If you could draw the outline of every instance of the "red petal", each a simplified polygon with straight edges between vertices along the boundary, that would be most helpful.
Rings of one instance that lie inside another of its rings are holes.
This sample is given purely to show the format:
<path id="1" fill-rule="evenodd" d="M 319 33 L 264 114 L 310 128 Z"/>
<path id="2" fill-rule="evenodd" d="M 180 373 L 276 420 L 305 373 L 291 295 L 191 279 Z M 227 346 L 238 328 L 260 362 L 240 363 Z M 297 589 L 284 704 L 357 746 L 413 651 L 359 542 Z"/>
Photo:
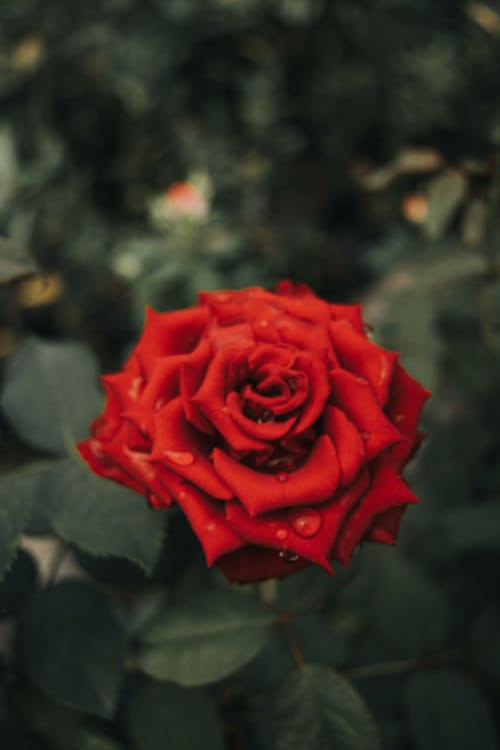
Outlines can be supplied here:
<path id="1" fill-rule="evenodd" d="M 272 440 L 277 440 L 287 435 L 290 430 L 296 422 L 297 416 L 292 416 L 291 418 L 281 421 L 274 421 L 260 422 L 250 419 L 242 412 L 239 394 L 234 391 L 227 396 L 226 403 L 227 407 L 230 411 L 231 416 L 235 423 L 240 426 L 245 433 L 259 440 L 267 441 Z"/>
<path id="2" fill-rule="evenodd" d="M 386 411 L 391 420 L 395 422 L 399 430 L 406 439 L 391 449 L 391 457 L 402 466 L 412 455 L 415 449 L 420 443 L 422 439 L 420 433 L 416 432 L 421 411 L 431 392 L 424 388 L 406 372 L 404 368 L 398 363 L 395 370 L 388 406 Z"/>
<path id="3" fill-rule="evenodd" d="M 287 513 L 268 513 L 257 518 L 249 516 L 237 500 L 226 504 L 226 518 L 235 532 L 247 542 L 261 547 L 275 549 L 297 554 L 325 568 L 329 573 L 333 572 L 327 557 L 331 545 L 328 541 L 328 531 L 322 522 L 317 534 L 309 538 L 304 538 L 297 534 L 289 523 Z"/>
<path id="4" fill-rule="evenodd" d="M 243 547 L 246 543 L 233 530 L 224 517 L 224 505 L 210 498 L 169 471 L 162 473 L 162 480 L 168 487 L 186 516 L 201 544 L 209 567 L 221 556 Z"/>
<path id="5" fill-rule="evenodd" d="M 207 418 L 223 436 L 232 448 L 243 451 L 256 450 L 262 450 L 267 448 L 267 444 L 248 435 L 236 424 L 228 412 L 228 408 L 225 403 L 226 395 L 232 388 L 228 380 L 228 371 L 238 355 L 232 350 L 217 352 L 208 368 L 203 383 L 193 398 L 193 400 Z"/>
<path id="6" fill-rule="evenodd" d="M 345 566 L 348 562 L 356 546 L 365 536 L 377 516 L 393 508 L 418 501 L 396 469 L 391 461 L 380 461 L 375 467 L 371 482 L 371 486 L 359 504 L 347 519 L 339 534 L 338 539 L 333 551 L 333 556 Z"/>
<path id="7" fill-rule="evenodd" d="M 213 451 L 214 467 L 221 478 L 229 485 L 245 507 L 251 517 L 259 514 L 286 507 L 319 503 L 330 497 L 336 489 L 339 479 L 339 465 L 335 450 L 328 436 L 323 435 L 317 441 L 306 461 L 300 468 L 288 474 L 282 472 L 275 474 L 267 474 L 256 471 L 238 462 L 219 449 Z"/>
<path id="8" fill-rule="evenodd" d="M 200 336 L 208 321 L 209 313 L 207 307 L 193 307 L 183 310 L 164 313 L 156 313 L 147 305 L 146 310 L 146 322 L 140 339 L 132 354 L 139 358 L 145 373 L 149 377 L 159 357 L 191 352 L 195 348 Z"/>
<path id="9" fill-rule="evenodd" d="M 345 319 L 330 324 L 330 331 L 333 339 L 334 349 L 342 367 L 354 374 L 365 377 L 370 383 L 376 395 L 379 402 L 382 406 L 386 403 L 388 396 L 395 364 L 398 354 L 385 350 L 368 340 L 366 336 L 354 330 L 352 326 Z"/>
<path id="10" fill-rule="evenodd" d="M 404 504 L 403 506 L 394 508 L 377 516 L 374 522 L 365 537 L 366 540 L 374 542 L 389 544 L 393 544 L 396 540 L 399 530 L 400 523 L 403 515 L 407 508 Z"/>
<path id="11" fill-rule="evenodd" d="M 212 446 L 206 436 L 196 431 L 185 419 L 182 406 L 182 400 L 179 396 L 161 409 L 155 416 L 155 434 L 151 458 L 151 462 L 158 462 L 177 474 L 187 479 L 202 490 L 215 498 L 227 500 L 233 497 L 233 493 L 218 476 L 208 458 Z M 183 455 L 190 458 L 187 463 L 182 459 Z M 177 460 L 175 454 L 179 454 Z"/>
<path id="12" fill-rule="evenodd" d="M 349 484 L 354 478 L 366 461 L 366 453 L 364 443 L 357 429 L 354 425 L 341 410 L 336 407 L 328 406 L 325 411 L 323 428 L 330 437 L 336 449 L 340 465 L 341 479 L 343 485 Z"/>
<path id="13" fill-rule="evenodd" d="M 181 369 L 181 393 L 184 411 L 186 417 L 195 427 L 208 434 L 213 434 L 214 430 L 211 424 L 203 415 L 201 411 L 193 401 L 192 398 L 201 385 L 209 364 L 212 353 L 210 347 L 207 342 L 202 341 L 196 349 L 189 357 L 184 360 Z"/>
<path id="14" fill-rule="evenodd" d="M 308 386 L 309 396 L 307 402 L 302 406 L 299 419 L 292 431 L 293 434 L 298 434 L 302 432 L 312 425 L 318 418 L 323 410 L 327 399 L 330 393 L 330 384 L 327 370 L 323 361 L 316 354 L 308 354 L 304 352 L 298 355 L 295 362 L 295 367 L 307 373 L 308 379 Z"/>
<path id="15" fill-rule="evenodd" d="M 332 385 L 332 392 L 334 399 L 346 413 L 359 430 L 364 441 L 367 456 L 370 460 L 386 448 L 395 443 L 401 441 L 403 437 L 383 413 L 374 393 L 369 384 L 364 378 L 359 378 L 341 369 L 335 369 L 330 372 L 330 378 Z"/>
<path id="16" fill-rule="evenodd" d="M 246 546 L 217 560 L 217 566 L 231 583 L 255 583 L 272 578 L 283 578 L 300 569 L 309 566 L 309 562 L 301 558 L 293 562 L 289 562 L 279 556 L 278 552 L 253 546 Z"/>
<path id="17" fill-rule="evenodd" d="M 361 305 L 359 304 L 350 305 L 334 304 L 329 304 L 330 312 L 333 320 L 347 320 L 355 330 L 361 333 L 364 331 L 363 322 L 361 312 Z"/>

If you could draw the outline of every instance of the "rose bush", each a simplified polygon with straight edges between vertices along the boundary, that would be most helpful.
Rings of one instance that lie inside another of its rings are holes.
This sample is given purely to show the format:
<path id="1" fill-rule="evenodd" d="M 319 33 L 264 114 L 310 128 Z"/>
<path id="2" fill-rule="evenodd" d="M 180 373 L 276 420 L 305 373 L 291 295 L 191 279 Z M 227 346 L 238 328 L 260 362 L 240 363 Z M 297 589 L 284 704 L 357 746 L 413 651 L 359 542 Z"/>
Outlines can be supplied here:
<path id="1" fill-rule="evenodd" d="M 209 566 L 216 563 L 230 581 L 251 582 L 286 575 L 313 562 L 330 571 L 333 558 L 345 565 L 361 540 L 394 543 L 404 510 L 417 500 L 400 473 L 422 439 L 416 425 L 428 392 L 399 365 L 396 354 L 380 348 L 366 337 L 359 305 L 335 305 L 319 299 L 308 287 L 283 281 L 273 293 L 255 286 L 242 291 L 200 292 L 198 306 L 161 314 L 148 309 L 144 333 L 120 373 L 102 377 L 107 398 L 103 414 L 92 423 L 91 437 L 78 445 L 81 455 L 95 472 L 146 495 L 152 507 L 161 509 L 177 504 L 186 515 L 203 548 Z"/>

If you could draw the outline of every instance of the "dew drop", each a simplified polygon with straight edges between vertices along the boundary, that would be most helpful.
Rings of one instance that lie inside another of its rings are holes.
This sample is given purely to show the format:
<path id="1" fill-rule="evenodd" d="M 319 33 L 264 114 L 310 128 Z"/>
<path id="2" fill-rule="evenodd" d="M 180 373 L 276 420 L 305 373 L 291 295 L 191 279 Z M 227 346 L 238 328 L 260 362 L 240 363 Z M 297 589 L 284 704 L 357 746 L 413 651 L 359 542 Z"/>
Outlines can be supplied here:
<path id="1" fill-rule="evenodd" d="M 265 319 L 259 321 L 259 325 L 263 328 L 265 328 L 269 326 L 269 321 Z"/>
<path id="2" fill-rule="evenodd" d="M 316 535 L 321 528 L 323 521 L 321 514 L 313 508 L 305 508 L 296 512 L 290 517 L 289 522 L 294 531 L 300 536 L 306 538 L 310 538 Z"/>
<path id="3" fill-rule="evenodd" d="M 278 540 L 282 541 L 286 539 L 288 536 L 288 532 L 285 528 L 280 528 L 276 530 L 275 534 Z"/>
<path id="4" fill-rule="evenodd" d="M 288 563 L 293 563 L 299 560 L 299 555 L 295 553 L 285 550 L 281 550 L 278 554 L 281 559 Z"/>
<path id="5" fill-rule="evenodd" d="M 184 490 L 180 490 L 178 493 L 178 498 L 179 500 L 183 500 L 186 499 L 187 495 L 187 492 Z"/>
<path id="6" fill-rule="evenodd" d="M 362 385 L 367 385 L 368 383 L 368 382 L 365 377 L 360 376 L 356 376 L 355 381 Z"/>
<path id="7" fill-rule="evenodd" d="M 135 401 L 139 396 L 140 390 L 143 383 L 143 377 L 139 376 L 132 379 L 130 387 L 127 394 L 131 399 Z"/>
<path id="8" fill-rule="evenodd" d="M 165 457 L 173 463 L 182 466 L 188 466 L 194 463 L 195 458 L 192 452 L 188 451 L 182 451 L 166 450 L 162 453 L 164 453 Z"/>
<path id="9" fill-rule="evenodd" d="M 230 415 L 231 413 L 231 408 L 226 405 L 225 404 L 222 408 L 222 412 L 227 415 Z"/>
<path id="10" fill-rule="evenodd" d="M 277 481 L 281 483 L 286 483 L 289 479 L 289 475 L 285 472 L 278 472 L 275 476 Z"/>
<path id="11" fill-rule="evenodd" d="M 403 414 L 397 414 L 394 418 L 394 422 L 397 423 L 401 423 L 403 420 L 404 422 L 405 417 Z"/>
<path id="12" fill-rule="evenodd" d="M 161 397 L 157 399 L 154 405 L 154 409 L 156 412 L 158 411 L 165 405 L 166 401 L 167 400 L 162 397 Z"/>
<path id="13" fill-rule="evenodd" d="M 216 524 L 212 521 L 208 523 L 207 522 L 206 529 L 208 532 L 212 532 L 216 530 Z"/>

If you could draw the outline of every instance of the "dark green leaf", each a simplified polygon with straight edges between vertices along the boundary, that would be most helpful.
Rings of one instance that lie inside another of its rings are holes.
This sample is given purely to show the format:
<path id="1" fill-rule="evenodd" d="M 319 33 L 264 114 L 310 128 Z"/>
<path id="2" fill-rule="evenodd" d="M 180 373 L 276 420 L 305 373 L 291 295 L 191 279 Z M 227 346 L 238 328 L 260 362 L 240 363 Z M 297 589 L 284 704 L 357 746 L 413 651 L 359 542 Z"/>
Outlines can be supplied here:
<path id="1" fill-rule="evenodd" d="M 28 253 L 14 242 L 5 238 L 0 238 L 0 284 L 8 283 L 12 281 L 18 280 L 34 274 L 38 272 L 36 265 Z"/>
<path id="2" fill-rule="evenodd" d="M 102 398 L 97 388 L 97 373 L 94 359 L 88 350 L 79 344 L 46 342 L 35 337 L 26 340 L 19 350 L 13 355 L 7 365 L 4 390 L 1 399 L 1 406 L 17 432 L 27 443 L 39 449 L 59 453 L 71 451 L 75 442 L 88 435 L 89 421 L 98 414 L 102 405 Z"/>
<path id="3" fill-rule="evenodd" d="M 193 686 L 217 681 L 233 673 L 253 658 L 265 644 L 269 635 L 272 616 L 264 607 L 251 597 L 215 589 L 204 593 L 191 600 L 183 602 L 166 609 L 143 633 L 139 665 L 145 672 L 158 679 L 170 680 L 185 686 Z"/>
<path id="4" fill-rule="evenodd" d="M 19 641 L 20 655 L 23 667 L 35 685 L 50 697 L 64 705 L 106 717 L 112 716 L 121 684 L 125 654 L 125 639 L 104 597 L 84 583 L 66 582 L 44 592 L 25 610 L 20 626 Z"/>
<path id="5" fill-rule="evenodd" d="M 297 572 L 281 581 L 277 581 L 276 594 L 276 607 L 281 610 L 296 612 L 305 611 L 324 603 L 332 593 L 335 583 L 335 579 L 323 570 L 314 565 Z"/>
<path id="6" fill-rule="evenodd" d="M 32 558 L 25 550 L 21 549 L 15 558 L 9 570 L 0 586 L 0 618 L 18 613 L 26 600 L 34 591 L 37 583 L 37 572 L 35 564 Z"/>
<path id="7" fill-rule="evenodd" d="M 440 542 L 447 554 L 462 554 L 500 551 L 500 506 L 497 500 L 484 503 L 463 507 L 448 511 L 443 517 L 438 526 L 440 534 Z"/>
<path id="8" fill-rule="evenodd" d="M 22 721 L 24 726 L 28 727 L 34 732 L 45 739 L 54 750 L 66 750 L 73 746 L 79 735 L 81 727 L 81 718 L 78 713 L 55 702 L 42 693 L 30 686 L 21 686 L 13 690 L 10 697 L 14 704 L 16 712 Z"/>
<path id="9" fill-rule="evenodd" d="M 392 549 L 379 549 L 374 559 L 378 575 L 373 592 L 373 606 L 371 611 L 373 626 L 395 656 L 408 657 L 420 655 L 440 647 L 445 637 L 448 623 L 448 612 L 447 603 L 442 592 L 417 566 L 402 558 Z"/>
<path id="10" fill-rule="evenodd" d="M 363 701 L 348 681 L 330 668 L 319 665 L 305 665 L 292 675 L 283 686 L 278 696 L 276 707 L 277 750 L 332 750 L 375 750 L 380 747 L 379 737 L 373 721 Z"/>
<path id="11" fill-rule="evenodd" d="M 211 698 L 207 692 L 199 688 L 183 688 L 176 685 L 141 679 L 136 682 L 125 702 L 123 713 L 126 732 L 134 750 L 192 750 L 199 747 L 205 750 L 223 750 L 224 746 L 221 726 Z"/>
<path id="12" fill-rule="evenodd" d="M 424 230 L 427 236 L 431 239 L 436 239 L 442 235 L 458 207 L 465 197 L 467 185 L 465 177 L 458 172 L 452 171 L 448 171 L 442 173 L 433 179 L 429 185 L 428 196 L 429 210 L 424 226 Z"/>
<path id="13" fill-rule="evenodd" d="M 494 750 L 498 748 L 494 719 L 486 697 L 475 682 L 460 672 L 449 670 L 439 670 L 418 674 L 411 678 L 407 690 L 408 712 L 413 739 L 417 750 L 469 750 L 474 747 L 483 750 Z"/>
<path id="14" fill-rule="evenodd" d="M 32 499 L 28 493 L 23 492 L 21 487 L 15 482 L 3 476 L 0 485 L 0 580 L 2 579 L 17 549 L 21 535 L 29 517 Z"/>
<path id="15" fill-rule="evenodd" d="M 43 476 L 41 490 L 45 511 L 55 531 L 65 540 L 94 555 L 124 557 L 136 563 L 149 573 L 153 567 L 160 551 L 167 514 L 153 513 L 143 498 L 136 493 L 113 482 L 96 477 L 79 458 L 71 458 L 58 463 Z"/>

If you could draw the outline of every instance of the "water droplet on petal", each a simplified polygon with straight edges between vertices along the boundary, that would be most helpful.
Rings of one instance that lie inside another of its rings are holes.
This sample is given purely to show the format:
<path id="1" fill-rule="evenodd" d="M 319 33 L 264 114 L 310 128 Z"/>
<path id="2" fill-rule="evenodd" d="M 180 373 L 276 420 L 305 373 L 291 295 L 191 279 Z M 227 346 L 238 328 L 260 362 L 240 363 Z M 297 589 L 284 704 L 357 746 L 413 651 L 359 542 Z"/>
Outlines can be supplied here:
<path id="1" fill-rule="evenodd" d="M 161 397 L 157 399 L 154 405 L 154 409 L 156 412 L 158 411 L 165 405 L 166 401 L 167 400 L 162 397 Z"/>
<path id="2" fill-rule="evenodd" d="M 222 412 L 227 415 L 230 415 L 231 413 L 231 408 L 225 405 L 222 408 Z"/>
<path id="3" fill-rule="evenodd" d="M 288 531 L 283 528 L 279 528 L 281 529 L 277 529 L 275 533 L 278 540 L 282 541 L 286 539 L 288 536 Z"/>
<path id="4" fill-rule="evenodd" d="M 206 529 L 208 532 L 212 532 L 216 530 L 216 524 L 212 521 L 208 523 L 207 522 Z"/>
<path id="5" fill-rule="evenodd" d="M 293 563 L 299 560 L 299 555 L 295 553 L 291 552 L 287 550 L 282 550 L 278 553 L 280 558 L 289 563 Z"/>
<path id="6" fill-rule="evenodd" d="M 290 525 L 297 534 L 305 538 L 310 538 L 316 535 L 319 531 L 323 523 L 323 519 L 320 513 L 316 510 L 312 508 L 305 508 L 294 513 L 289 520 Z"/>
<path id="7" fill-rule="evenodd" d="M 165 457 L 173 463 L 182 466 L 188 466 L 194 463 L 195 458 L 192 452 L 188 451 L 183 451 L 165 450 L 164 453 Z"/>
<path id="8" fill-rule="evenodd" d="M 263 328 L 265 328 L 269 326 L 269 321 L 264 319 L 259 321 L 259 325 Z"/>
<path id="9" fill-rule="evenodd" d="M 404 421 L 405 417 L 405 415 L 401 414 L 397 414 L 394 418 L 394 422 L 397 423 Z"/>
<path id="10" fill-rule="evenodd" d="M 356 376 L 355 381 L 362 385 L 367 385 L 368 383 L 367 379 L 361 376 Z"/>
<path id="11" fill-rule="evenodd" d="M 178 498 L 179 500 L 183 500 L 186 499 L 187 495 L 187 492 L 184 490 L 180 490 L 178 493 Z"/>
<path id="12" fill-rule="evenodd" d="M 143 383 L 144 379 L 140 376 L 139 376 L 132 379 L 130 387 L 126 394 L 134 401 L 138 399 L 141 387 Z"/>
<path id="13" fill-rule="evenodd" d="M 285 472 L 278 472 L 275 476 L 277 481 L 281 483 L 286 483 L 289 479 L 289 475 Z"/>

